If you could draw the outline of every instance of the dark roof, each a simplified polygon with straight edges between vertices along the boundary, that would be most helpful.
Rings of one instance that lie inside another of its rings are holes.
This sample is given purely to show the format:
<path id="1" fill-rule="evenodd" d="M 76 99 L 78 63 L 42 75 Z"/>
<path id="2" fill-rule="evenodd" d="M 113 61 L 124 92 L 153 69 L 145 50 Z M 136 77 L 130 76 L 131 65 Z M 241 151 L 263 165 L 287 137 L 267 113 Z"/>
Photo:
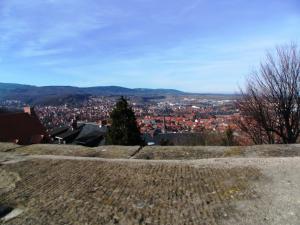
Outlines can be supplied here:
<path id="1" fill-rule="evenodd" d="M 76 135 L 77 137 L 78 133 L 79 135 L 80 129 L 75 129 L 77 130 L 67 130 L 67 131 L 60 134 L 55 137 L 57 137 L 63 139 L 67 139 L 71 137 L 74 137 Z"/>
<path id="2" fill-rule="evenodd" d="M 80 133 L 75 140 L 74 143 L 77 144 L 93 147 L 98 146 L 100 142 L 104 139 L 105 133 L 107 132 L 107 128 L 105 127 L 99 127 L 99 125 L 93 124 L 85 124 Z"/>
<path id="3" fill-rule="evenodd" d="M 49 137 L 46 130 L 39 120 L 35 114 L 31 115 L 27 113 L 21 113 L 10 113 L 0 114 L 0 141 L 7 142 L 13 142 L 17 140 L 17 144 L 26 144 L 39 143 Z"/>
<path id="4" fill-rule="evenodd" d="M 142 135 L 142 139 L 147 143 L 152 142 L 154 142 L 154 139 L 150 134 L 146 133 Z"/>
<path id="5" fill-rule="evenodd" d="M 71 128 L 73 127 L 68 127 L 68 129 L 63 132 L 58 134 L 59 135 L 55 135 L 55 138 L 59 138 L 64 140 L 66 143 L 70 143 L 74 141 L 74 140 L 78 135 L 81 131 L 84 126 L 82 125 L 79 126 L 75 129 Z"/>
<path id="6" fill-rule="evenodd" d="M 51 137 L 56 136 L 68 130 L 70 128 L 67 126 L 62 126 L 64 127 L 60 127 L 52 129 L 49 133 Z"/>
<path id="7" fill-rule="evenodd" d="M 99 127 L 99 125 L 94 124 L 90 124 L 88 123 L 84 125 L 80 133 L 77 138 L 77 139 L 87 136 L 91 136 L 91 134 L 96 135 L 94 134 L 99 134 L 101 135 L 107 132 L 107 127 L 103 126 L 105 127 Z"/>
<path id="8" fill-rule="evenodd" d="M 94 131 L 86 135 L 75 139 L 74 143 L 77 144 L 91 147 L 95 147 L 99 145 L 102 140 L 104 139 L 105 133 L 101 132 Z"/>

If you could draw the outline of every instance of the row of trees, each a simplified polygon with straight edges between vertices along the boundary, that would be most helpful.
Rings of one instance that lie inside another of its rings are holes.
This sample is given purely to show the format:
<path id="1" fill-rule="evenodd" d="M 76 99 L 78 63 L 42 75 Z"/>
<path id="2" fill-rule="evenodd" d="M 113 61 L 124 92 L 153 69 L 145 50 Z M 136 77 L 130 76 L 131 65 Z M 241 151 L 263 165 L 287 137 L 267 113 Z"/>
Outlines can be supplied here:
<path id="1" fill-rule="evenodd" d="M 299 123 L 300 121 L 300 60 L 300 52 L 298 48 L 294 43 L 290 45 L 278 47 L 272 52 L 268 53 L 265 61 L 261 63 L 259 69 L 255 71 L 248 78 L 245 89 L 240 89 L 240 97 L 237 102 L 237 106 L 241 114 L 241 119 L 236 121 L 241 130 L 256 144 L 295 143 L 299 137 L 300 131 Z M 112 123 L 106 139 L 107 144 L 120 145 L 141 145 L 143 144 L 134 113 L 123 96 L 118 102 L 111 114 Z M 224 145 L 230 145 L 234 144 L 233 130 L 229 129 L 225 134 Z"/>

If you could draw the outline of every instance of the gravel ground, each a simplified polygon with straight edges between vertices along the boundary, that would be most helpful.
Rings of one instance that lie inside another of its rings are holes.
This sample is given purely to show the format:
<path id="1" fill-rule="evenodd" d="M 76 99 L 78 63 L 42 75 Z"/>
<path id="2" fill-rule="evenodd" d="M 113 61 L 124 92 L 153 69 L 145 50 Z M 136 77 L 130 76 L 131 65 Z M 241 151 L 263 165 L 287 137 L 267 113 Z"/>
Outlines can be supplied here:
<path id="1" fill-rule="evenodd" d="M 20 147 L 21 146 L 16 144 L 10 143 L 1 143 L 0 141 L 0 152 L 4 152 L 9 151 L 16 148 Z"/>
<path id="2" fill-rule="evenodd" d="M 93 148 L 75 145 L 65 145 L 39 144 L 26 146 L 22 146 L 6 143 L 0 143 L 0 153 L 5 152 L 36 155 L 54 155 L 77 156 L 88 157 L 126 159 L 133 158 L 137 159 L 158 160 L 193 160 L 197 159 L 220 158 L 231 157 L 229 158 L 241 157 L 245 158 L 286 157 L 300 156 L 300 145 L 296 144 L 292 145 L 270 145 L 248 146 L 231 146 L 227 147 L 223 146 L 145 146 L 141 150 L 139 146 L 101 146 Z"/>
<path id="3" fill-rule="evenodd" d="M 240 201 L 235 203 L 234 207 L 244 212 L 245 213 L 244 220 L 241 224 L 259 224 L 282 225 L 298 225 L 300 220 L 300 157 L 285 157 L 283 158 L 232 158 L 197 160 L 190 162 L 193 166 L 200 167 L 227 168 L 239 167 L 241 166 L 259 168 L 264 178 L 264 179 L 259 182 L 255 183 L 255 189 L 260 198 L 253 201 Z M 221 224 L 235 224 L 234 221 L 228 220 Z"/>
<path id="4" fill-rule="evenodd" d="M 150 160 L 128 159 L 106 159 L 91 157 L 61 156 L 51 155 L 25 155 L 7 152 L 0 154 L 0 184 L 1 193 L 0 204 L 9 203 L 22 208 L 24 212 L 15 219 L 2 223 L 7 224 L 129 224 L 221 224 L 227 225 L 231 224 L 252 225 L 256 224 L 289 225 L 298 225 L 300 220 L 300 157 L 218 158 L 191 160 Z"/>
<path id="5" fill-rule="evenodd" d="M 294 144 L 296 145 L 270 145 L 248 146 L 231 146 L 227 147 L 223 146 L 166 146 L 145 146 L 142 150 L 134 157 L 138 159 L 166 160 L 170 159 L 171 160 L 196 159 L 234 157 L 256 158 L 261 157 L 283 157 L 300 156 L 300 145 Z"/>
<path id="6" fill-rule="evenodd" d="M 124 158 L 126 159 L 131 157 L 139 148 L 139 146 L 101 146 L 93 148 L 86 147 L 77 145 L 71 145 L 39 144 L 24 146 L 16 145 L 14 144 L 0 143 L 0 152 L 7 152 L 20 154 L 51 155 L 79 156 L 84 157 L 88 157 L 111 158 Z"/>

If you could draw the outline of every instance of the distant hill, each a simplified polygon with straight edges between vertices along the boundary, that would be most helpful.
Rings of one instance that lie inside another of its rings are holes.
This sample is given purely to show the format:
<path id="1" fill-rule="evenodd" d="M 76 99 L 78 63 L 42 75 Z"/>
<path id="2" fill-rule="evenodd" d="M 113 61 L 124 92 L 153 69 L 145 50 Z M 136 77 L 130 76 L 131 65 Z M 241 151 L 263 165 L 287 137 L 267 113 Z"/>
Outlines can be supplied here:
<path id="1" fill-rule="evenodd" d="M 62 102 L 66 99 L 73 101 L 79 100 L 83 100 L 87 97 L 91 95 L 98 96 L 118 96 L 122 95 L 127 96 L 139 96 L 143 97 L 156 96 L 176 96 L 193 95 L 192 93 L 188 93 L 173 89 L 160 89 L 138 88 L 134 88 L 134 89 L 117 86 L 106 86 L 88 87 L 80 88 L 82 87 L 64 86 L 37 86 L 27 85 L 8 83 L 0 83 L 0 100 L 19 100 L 29 104 L 46 104 L 52 102 Z M 213 94 L 202 94 L 205 95 L 215 95 Z"/>
<path id="2" fill-rule="evenodd" d="M 115 86 L 108 86 L 88 87 L 84 88 L 68 86 L 40 86 L 42 87 L 28 85 L 14 84 L 4 83 L 0 83 L 0 100 L 19 100 L 31 104 L 44 104 L 56 101 L 61 102 L 65 99 L 72 99 L 72 98 L 80 100 L 84 99 L 87 96 L 93 95 L 98 96 L 118 96 L 122 95 L 127 96 L 141 96 L 143 97 L 154 96 L 181 95 L 188 94 L 177 90 L 169 89 L 140 89 L 142 88 L 132 89 L 123 87 Z"/>

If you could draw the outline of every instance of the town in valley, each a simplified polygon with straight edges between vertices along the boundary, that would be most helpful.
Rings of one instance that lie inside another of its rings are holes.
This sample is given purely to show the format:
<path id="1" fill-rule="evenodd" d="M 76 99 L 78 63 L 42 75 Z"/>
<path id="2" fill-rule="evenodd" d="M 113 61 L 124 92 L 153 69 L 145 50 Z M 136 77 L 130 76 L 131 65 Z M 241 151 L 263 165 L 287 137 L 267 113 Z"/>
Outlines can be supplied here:
<path id="1" fill-rule="evenodd" d="M 208 94 L 204 95 L 163 96 L 127 96 L 128 99 L 137 119 L 137 123 L 141 133 L 145 137 L 153 137 L 159 135 L 176 135 L 176 137 L 185 136 L 192 134 L 214 134 L 218 136 L 225 133 L 229 128 L 233 130 L 237 140 L 242 144 L 247 142 L 246 138 L 241 137 L 241 132 L 236 124 L 237 119 L 239 119 L 240 115 L 235 103 L 238 96 L 236 95 Z M 48 105 L 44 103 L 34 107 L 34 110 L 41 122 L 50 133 L 63 127 L 71 127 L 75 120 L 79 124 L 87 124 L 102 127 L 110 125 L 110 114 L 120 96 L 86 96 L 84 99 L 72 98 L 72 101 L 67 101 L 63 102 L 55 101 Z M 21 109 L 28 105 L 20 100 L 5 100 L 0 104 L 8 109 Z M 186 141 L 180 143 L 184 145 L 205 145 L 205 142 L 199 140 L 195 143 L 191 143 Z M 155 144 L 153 140 L 148 140 L 148 144 Z M 223 143 L 216 142 L 211 144 L 219 145 Z M 167 144 L 178 144 L 171 141 Z M 160 144 L 161 139 L 155 143 Z"/>

